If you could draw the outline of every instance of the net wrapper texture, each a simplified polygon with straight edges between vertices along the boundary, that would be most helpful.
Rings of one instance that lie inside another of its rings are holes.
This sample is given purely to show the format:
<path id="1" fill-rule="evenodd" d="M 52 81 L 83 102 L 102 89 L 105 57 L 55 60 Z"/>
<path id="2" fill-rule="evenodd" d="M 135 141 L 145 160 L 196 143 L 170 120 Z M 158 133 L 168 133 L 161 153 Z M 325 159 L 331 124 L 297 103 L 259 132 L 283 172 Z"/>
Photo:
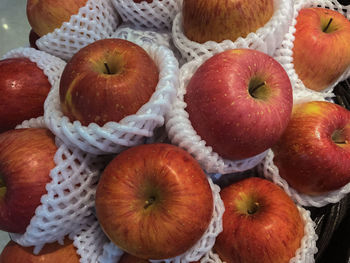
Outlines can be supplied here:
<path id="1" fill-rule="evenodd" d="M 205 55 L 191 61 L 182 66 L 180 70 L 180 86 L 175 101 L 172 106 L 172 108 L 166 116 L 166 128 L 168 136 L 172 143 L 184 149 L 193 155 L 195 159 L 199 162 L 204 170 L 209 173 L 215 173 L 224 174 L 244 171 L 252 168 L 262 161 L 267 152 L 260 153 L 256 156 L 246 159 L 235 161 L 224 159 L 215 152 L 213 151 L 212 147 L 208 146 L 205 141 L 201 139 L 201 138 L 194 129 L 189 119 L 189 116 L 185 109 L 187 105 L 184 101 L 184 96 L 186 93 L 186 86 L 197 69 L 206 59 Z"/>
<path id="2" fill-rule="evenodd" d="M 313 96 L 316 100 L 320 100 L 320 97 L 327 99 L 335 96 L 332 91 L 335 85 L 340 82 L 350 77 L 350 67 L 333 83 L 328 87 L 322 91 L 314 91 L 306 87 L 295 72 L 293 61 L 293 43 L 295 39 L 294 35 L 296 30 L 295 26 L 297 22 L 296 19 L 299 13 L 302 8 L 317 7 L 327 8 L 338 12 L 345 16 L 350 21 L 350 6 L 343 6 L 336 1 L 320 0 L 296 0 L 294 6 L 294 15 L 290 26 L 287 34 L 285 34 L 284 38 L 280 47 L 276 51 L 273 56 L 284 67 L 288 74 L 290 78 L 294 91 L 295 91 L 294 98 L 299 102 L 306 101 L 302 98 Z"/>
<path id="3" fill-rule="evenodd" d="M 73 147 L 77 147 L 87 152 L 94 154 L 103 154 L 118 153 L 127 148 L 138 145 L 143 143 L 145 139 L 153 136 L 153 131 L 164 124 L 164 117 L 176 95 L 176 91 L 178 86 L 178 74 L 179 70 L 177 60 L 171 50 L 164 46 L 144 42 L 141 46 L 144 48 L 155 62 L 159 69 L 159 81 L 155 91 L 148 102 L 139 109 L 136 114 L 130 115 L 117 122 L 110 122 L 101 127 L 93 122 L 88 126 L 84 126 L 78 121 L 70 122 L 68 118 L 64 116 L 60 108 L 59 91 L 59 87 L 58 82 L 50 92 L 45 102 L 45 109 L 44 114 L 45 120 L 50 130 L 57 136 L 63 140 L 65 144 Z"/>
<path id="4" fill-rule="evenodd" d="M 154 29 L 152 30 L 164 29 L 170 31 L 172 26 L 172 23 L 176 14 L 180 11 L 181 7 L 182 0 L 155 0 L 151 3 L 144 1 L 136 4 L 133 0 L 111 0 L 115 8 L 120 15 L 124 23 L 128 23 L 134 26 L 143 28 Z"/>
<path id="5" fill-rule="evenodd" d="M 78 14 L 72 15 L 69 21 L 63 23 L 61 27 L 56 29 L 52 32 L 41 37 L 35 42 L 39 49 L 68 61 L 78 50 L 97 40 L 110 37 L 117 27 L 119 23 L 118 15 L 113 6 L 110 0 L 88 0 L 85 6 L 80 8 Z"/>
<path id="6" fill-rule="evenodd" d="M 250 48 L 258 50 L 273 56 L 275 49 L 280 46 L 284 36 L 287 33 L 293 17 L 293 0 L 274 0 L 274 13 L 270 20 L 262 27 L 255 32 L 251 32 L 244 38 L 241 37 L 234 41 L 229 40 L 225 40 L 219 43 L 214 41 L 208 41 L 202 44 L 189 40 L 184 34 L 182 24 L 182 13 L 180 12 L 177 14 L 173 22 L 172 32 L 174 44 L 179 50 L 186 61 L 190 61 L 199 57 L 202 56 L 210 57 L 215 53 L 229 49 L 238 48 Z"/>
<path id="7" fill-rule="evenodd" d="M 209 253 L 214 245 L 217 236 L 222 230 L 222 216 L 225 210 L 223 202 L 220 196 L 220 187 L 214 184 L 210 178 L 208 178 L 209 183 L 211 187 L 213 195 L 213 202 L 214 206 L 212 219 L 206 231 L 202 237 L 194 246 L 184 253 L 176 257 L 167 259 L 159 260 L 150 260 L 151 262 L 180 263 L 193 262 L 199 260 L 203 257 L 208 253 Z M 105 246 L 104 254 L 99 259 L 99 263 L 116 263 L 115 258 L 120 258 L 120 249 L 112 243 Z"/>

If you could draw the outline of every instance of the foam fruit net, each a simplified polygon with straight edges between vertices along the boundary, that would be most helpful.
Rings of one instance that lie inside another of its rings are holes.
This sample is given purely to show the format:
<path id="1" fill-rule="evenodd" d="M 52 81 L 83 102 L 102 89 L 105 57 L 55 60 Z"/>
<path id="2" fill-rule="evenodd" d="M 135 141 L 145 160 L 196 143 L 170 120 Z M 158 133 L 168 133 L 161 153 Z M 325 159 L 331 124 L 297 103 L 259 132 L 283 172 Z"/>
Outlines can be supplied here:
<path id="1" fill-rule="evenodd" d="M 119 22 L 117 13 L 113 7 L 110 0 L 88 0 L 85 6 L 80 8 L 78 14 L 72 15 L 69 21 L 63 23 L 61 27 L 54 30 L 54 31 L 43 36 L 36 41 L 36 44 L 40 49 L 68 61 L 75 53 L 83 47 L 97 40 L 110 37 L 117 27 Z"/>

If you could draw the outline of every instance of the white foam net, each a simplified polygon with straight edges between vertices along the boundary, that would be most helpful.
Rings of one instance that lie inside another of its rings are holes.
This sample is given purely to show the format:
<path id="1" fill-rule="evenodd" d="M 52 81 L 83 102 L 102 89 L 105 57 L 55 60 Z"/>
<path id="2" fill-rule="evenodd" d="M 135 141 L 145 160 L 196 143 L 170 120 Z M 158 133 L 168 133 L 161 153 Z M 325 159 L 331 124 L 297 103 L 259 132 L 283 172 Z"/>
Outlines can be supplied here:
<path id="1" fill-rule="evenodd" d="M 290 259 L 289 263 L 311 263 L 315 262 L 314 257 L 318 250 L 316 246 L 316 242 L 318 238 L 317 234 L 315 232 L 315 224 L 312 220 L 310 216 L 310 212 L 299 206 L 297 206 L 300 214 L 304 223 L 304 236 L 301 241 L 301 245 L 296 252 L 294 258 Z M 219 256 L 212 251 L 208 252 L 203 259 L 202 257 L 200 263 L 223 263 Z"/>
<path id="2" fill-rule="evenodd" d="M 225 208 L 220 196 L 220 188 L 212 182 L 211 178 L 208 178 L 209 183 L 212 190 L 213 196 L 213 202 L 214 206 L 212 218 L 207 230 L 202 237 L 194 246 L 184 253 L 176 257 L 167 259 L 159 260 L 150 260 L 150 262 L 180 263 L 192 262 L 199 260 L 210 251 L 214 245 L 217 236 L 222 230 L 222 218 Z M 114 253 L 119 255 L 119 248 L 112 244 L 107 247 L 108 251 L 104 253 L 108 254 Z M 99 263 L 111 263 L 113 262 L 108 260 L 104 261 L 101 256 Z M 112 251 L 117 250 L 116 253 Z"/>
<path id="3" fill-rule="evenodd" d="M 336 0 L 328 1 L 330 0 L 299 0 L 295 1 L 294 10 L 294 14 L 292 22 L 290 26 L 287 34 L 285 35 L 281 45 L 276 51 L 273 56 L 284 67 L 288 74 L 292 83 L 294 89 L 297 93 L 298 97 L 294 98 L 303 100 L 304 95 L 308 96 L 313 95 L 317 101 L 319 97 L 328 98 L 334 97 L 333 88 L 337 83 L 350 77 L 350 67 L 333 83 L 327 88 L 321 91 L 314 91 L 307 88 L 299 78 L 295 71 L 293 61 L 293 43 L 295 39 L 294 35 L 296 30 L 295 27 L 296 23 L 296 19 L 301 9 L 311 7 L 321 7 L 326 8 L 337 11 L 345 16 L 350 21 L 350 6 L 343 6 L 339 4 Z"/>
<path id="4" fill-rule="evenodd" d="M 78 231 L 88 222 L 89 218 L 92 214 L 92 209 L 94 206 L 94 200 L 98 177 L 105 164 L 103 160 L 89 154 L 83 152 L 77 148 L 73 149 L 66 146 L 56 136 L 56 144 L 58 149 L 54 157 L 56 167 L 52 169 L 50 173 L 51 181 L 46 186 L 47 193 L 41 197 L 41 205 L 38 206 L 24 234 L 20 234 L 10 233 L 11 239 L 23 246 L 34 246 L 34 253 L 39 253 L 42 247 L 47 243 L 51 243 L 57 241 L 62 243 L 66 235 L 72 235 Z M 45 128 L 45 124 L 42 117 L 24 122 L 15 128 Z"/>
<path id="5" fill-rule="evenodd" d="M 258 50 L 271 55 L 273 54 L 276 48 L 280 46 L 284 36 L 287 33 L 293 17 L 293 0 L 274 0 L 274 13 L 270 20 L 262 27 L 255 32 L 252 32 L 244 38 L 241 37 L 234 41 L 229 40 L 225 40 L 221 42 L 208 41 L 202 44 L 190 40 L 184 35 L 182 24 L 182 14 L 181 12 L 177 14 L 173 22 L 172 32 L 174 44 L 180 51 L 183 57 L 186 61 L 190 61 L 204 55 L 204 56 L 209 57 L 214 53 L 215 53 L 229 49 L 238 48 L 250 48 Z"/>
<path id="6" fill-rule="evenodd" d="M 70 122 L 68 118 L 64 116 L 60 108 L 59 89 L 58 82 L 53 88 L 48 95 L 44 107 L 44 115 L 46 123 L 51 131 L 68 145 L 73 147 L 77 147 L 87 152 L 96 154 L 119 153 L 127 147 L 134 146 L 143 143 L 145 138 L 153 136 L 153 130 L 158 127 L 164 125 L 164 117 L 175 97 L 178 84 L 178 63 L 171 50 L 163 46 L 144 43 L 142 46 L 148 53 L 155 62 L 159 69 L 159 81 L 155 91 L 148 102 L 139 109 L 136 114 L 130 115 L 117 122 L 110 122 L 101 127 L 93 122 L 88 126 L 84 126 L 78 121 Z"/>
<path id="7" fill-rule="evenodd" d="M 204 140 L 200 137 L 194 129 L 189 119 L 189 116 L 185 109 L 187 105 L 184 101 L 184 96 L 186 93 L 186 87 L 197 68 L 207 59 L 204 55 L 182 66 L 180 70 L 180 85 L 176 99 L 172 106 L 172 108 L 166 116 L 166 128 L 168 136 L 172 143 L 184 149 L 191 154 L 201 165 L 204 170 L 209 173 L 217 173 L 224 174 L 244 171 L 250 169 L 258 164 L 263 159 L 266 154 L 266 151 L 250 158 L 235 161 L 224 159 L 215 152 L 213 151 L 212 147 L 208 146 Z"/>
<path id="8" fill-rule="evenodd" d="M 39 49 L 47 52 L 63 59 L 66 60 L 70 59 L 75 53 L 83 47 L 97 40 L 107 38 L 115 31 L 119 22 L 117 13 L 114 9 L 111 0 L 88 0 L 85 6 L 80 8 L 78 14 L 72 15 L 68 22 L 64 22 L 60 28 L 56 28 L 53 32 L 47 34 L 39 38 L 36 43 Z"/>
<path id="9" fill-rule="evenodd" d="M 337 190 L 328 192 L 317 196 L 312 196 L 305 194 L 299 192 L 290 186 L 287 181 L 280 176 L 278 168 L 273 162 L 274 154 L 270 149 L 267 155 L 261 164 L 258 165 L 259 169 L 264 176 L 265 177 L 271 180 L 276 184 L 282 187 L 289 196 L 297 203 L 303 206 L 316 207 L 321 207 L 331 203 L 337 203 L 350 192 L 350 183 L 349 183 Z"/>
<path id="10" fill-rule="evenodd" d="M 151 3 L 144 1 L 136 3 L 132 0 L 112 0 L 113 5 L 125 23 L 129 23 L 135 26 L 140 27 L 154 29 L 163 29 L 170 30 L 172 26 L 172 22 L 176 14 L 180 11 L 182 0 L 155 0 Z"/>
<path id="11" fill-rule="evenodd" d="M 22 57 L 27 58 L 31 61 L 37 64 L 38 67 L 43 70 L 44 74 L 48 77 L 48 81 L 49 81 L 52 87 L 57 83 L 58 83 L 66 62 L 57 57 L 51 55 L 43 51 L 40 51 L 33 48 L 27 47 L 21 47 L 8 51 L 1 59 L 16 58 L 20 58 Z"/>

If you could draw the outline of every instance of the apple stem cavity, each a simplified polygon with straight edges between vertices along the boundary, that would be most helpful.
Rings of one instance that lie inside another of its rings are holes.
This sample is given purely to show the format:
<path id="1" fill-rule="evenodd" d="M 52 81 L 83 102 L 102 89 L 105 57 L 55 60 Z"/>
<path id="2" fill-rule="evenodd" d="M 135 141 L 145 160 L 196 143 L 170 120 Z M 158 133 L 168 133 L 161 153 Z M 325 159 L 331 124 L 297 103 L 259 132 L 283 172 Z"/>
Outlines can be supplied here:
<path id="1" fill-rule="evenodd" d="M 104 63 L 105 67 L 107 72 L 105 74 L 111 75 L 112 74 L 108 65 L 105 61 Z"/>
<path id="2" fill-rule="evenodd" d="M 247 212 L 249 215 L 253 215 L 254 214 L 258 211 L 260 206 L 258 202 L 253 202 L 247 210 Z"/>
<path id="3" fill-rule="evenodd" d="M 266 81 L 262 82 L 258 82 L 257 85 L 255 81 L 252 81 L 249 85 L 249 91 L 250 95 L 254 98 L 260 98 L 260 97 L 257 93 L 258 89 L 266 85 Z"/>
<path id="4" fill-rule="evenodd" d="M 348 141 L 344 137 L 342 131 L 343 130 L 336 130 L 332 135 L 332 141 L 337 144 L 348 144 Z"/>
<path id="5" fill-rule="evenodd" d="M 154 203 L 156 199 L 154 196 L 152 196 L 147 200 L 145 202 L 144 209 L 146 209 Z"/>
<path id="6" fill-rule="evenodd" d="M 330 18 L 329 22 L 328 23 L 324 29 L 323 28 L 323 32 L 327 33 L 327 31 L 329 28 L 329 27 L 333 20 L 333 18 Z"/>

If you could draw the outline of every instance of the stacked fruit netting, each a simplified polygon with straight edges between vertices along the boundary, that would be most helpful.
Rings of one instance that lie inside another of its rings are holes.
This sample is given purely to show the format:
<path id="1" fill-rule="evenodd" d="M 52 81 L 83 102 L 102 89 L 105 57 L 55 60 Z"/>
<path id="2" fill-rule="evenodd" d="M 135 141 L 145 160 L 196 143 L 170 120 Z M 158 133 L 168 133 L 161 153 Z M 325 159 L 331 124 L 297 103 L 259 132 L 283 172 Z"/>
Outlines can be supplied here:
<path id="1" fill-rule="evenodd" d="M 145 1 L 136 4 L 133 0 L 88 0 L 86 5 L 67 22 L 53 32 L 39 38 L 36 43 L 40 50 L 24 47 L 15 49 L 7 53 L 3 58 L 26 57 L 37 64 L 44 72 L 52 86 L 44 105 L 44 116 L 26 121 L 15 128 L 40 127 L 49 129 L 55 136 L 58 149 L 54 159 L 56 166 L 50 173 L 52 180 L 46 187 L 48 193 L 41 198 L 41 203 L 24 234 L 10 234 L 11 239 L 23 246 L 34 246 L 34 253 L 39 253 L 45 244 L 57 241 L 62 243 L 66 236 L 73 240 L 82 263 L 116 263 L 125 252 L 109 240 L 100 226 L 95 209 L 95 199 L 97 186 L 102 172 L 110 160 L 125 150 L 139 145 L 160 142 L 173 144 L 190 153 L 206 173 L 213 197 L 213 214 L 208 228 L 198 242 L 184 253 L 176 257 L 160 260 L 149 260 L 153 262 L 190 262 L 199 261 L 203 263 L 223 262 L 213 249 L 216 238 L 223 230 L 222 219 L 225 209 L 220 193 L 222 185 L 231 183 L 240 178 L 257 177 L 266 178 L 282 188 L 294 200 L 304 224 L 304 234 L 300 247 L 296 252 L 290 263 L 314 262 L 317 251 L 317 242 L 316 226 L 307 207 L 320 207 L 330 204 L 338 204 L 350 191 L 350 183 L 337 190 L 317 196 L 303 194 L 292 188 L 279 174 L 278 168 L 273 161 L 274 155 L 271 149 L 249 158 L 240 160 L 229 160 L 222 157 L 197 134 L 190 121 L 184 100 L 187 85 L 195 72 L 206 60 L 223 51 L 238 48 L 247 48 L 261 51 L 271 56 L 281 64 L 290 79 L 293 91 L 293 104 L 309 101 L 327 101 L 339 103 L 339 97 L 334 90 L 335 86 L 350 76 L 350 68 L 344 72 L 340 78 L 321 93 L 306 88 L 294 70 L 293 59 L 293 45 L 296 21 L 299 11 L 306 7 L 325 7 L 339 12 L 350 20 L 350 8 L 340 5 L 337 1 L 317 0 L 274 0 L 274 14 L 267 23 L 256 31 L 234 41 L 227 40 L 220 42 L 209 41 L 202 44 L 189 40 L 184 34 L 182 24 L 182 0 L 153 0 L 151 4 Z M 135 114 L 127 116 L 118 122 L 109 122 L 102 126 L 95 123 L 84 126 L 78 121 L 71 121 L 63 113 L 60 106 L 59 87 L 62 72 L 72 56 L 82 48 L 99 39 L 118 38 L 133 42 L 142 47 L 154 61 L 159 71 L 159 80 L 155 91 L 148 102 L 141 107 Z"/>

